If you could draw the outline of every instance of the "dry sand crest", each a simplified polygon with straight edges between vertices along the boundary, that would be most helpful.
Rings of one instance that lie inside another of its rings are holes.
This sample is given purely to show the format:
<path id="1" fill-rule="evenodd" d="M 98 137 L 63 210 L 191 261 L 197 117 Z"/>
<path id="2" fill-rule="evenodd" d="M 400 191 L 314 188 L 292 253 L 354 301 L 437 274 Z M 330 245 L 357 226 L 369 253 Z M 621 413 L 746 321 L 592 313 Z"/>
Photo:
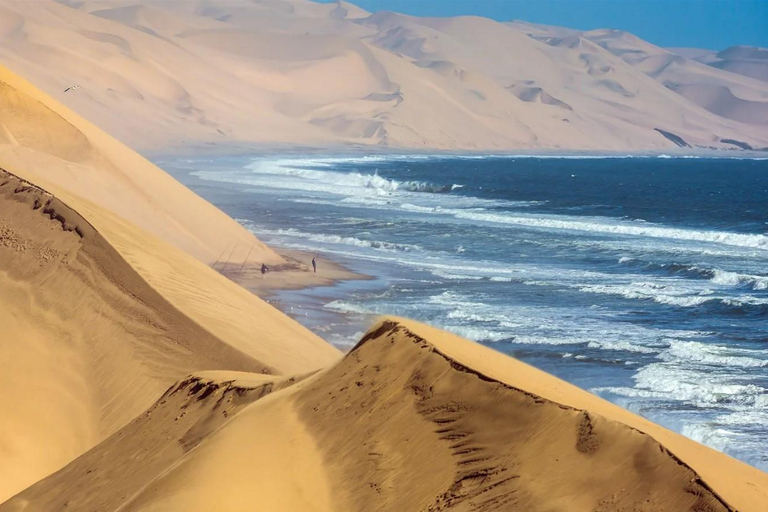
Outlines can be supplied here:
<path id="1" fill-rule="evenodd" d="M 79 510 L 242 510 L 254 506 L 269 510 L 759 510 L 766 497 L 766 474 L 668 431 L 523 364 L 446 333 L 401 319 L 385 319 L 371 329 L 343 360 L 323 371 L 290 379 L 225 372 L 195 374 L 173 385 L 154 405 L 119 432 L 60 471 L 30 488 L 0 507 L 4 511 L 60 510 L 66 504 Z"/>

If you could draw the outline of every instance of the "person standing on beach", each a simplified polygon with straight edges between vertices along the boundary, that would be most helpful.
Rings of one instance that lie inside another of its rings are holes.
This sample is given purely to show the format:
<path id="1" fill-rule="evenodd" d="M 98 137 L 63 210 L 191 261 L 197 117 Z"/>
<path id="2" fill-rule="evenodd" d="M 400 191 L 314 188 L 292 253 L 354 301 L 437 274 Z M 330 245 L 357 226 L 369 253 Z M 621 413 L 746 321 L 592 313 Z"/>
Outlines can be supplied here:
<path id="1" fill-rule="evenodd" d="M 269 269 L 266 265 L 266 264 L 263 263 L 261 267 L 261 271 L 262 277 L 263 278 L 266 273 Z"/>
<path id="2" fill-rule="evenodd" d="M 316 275 L 317 271 L 317 256 L 314 256 L 312 260 L 313 271 Z"/>

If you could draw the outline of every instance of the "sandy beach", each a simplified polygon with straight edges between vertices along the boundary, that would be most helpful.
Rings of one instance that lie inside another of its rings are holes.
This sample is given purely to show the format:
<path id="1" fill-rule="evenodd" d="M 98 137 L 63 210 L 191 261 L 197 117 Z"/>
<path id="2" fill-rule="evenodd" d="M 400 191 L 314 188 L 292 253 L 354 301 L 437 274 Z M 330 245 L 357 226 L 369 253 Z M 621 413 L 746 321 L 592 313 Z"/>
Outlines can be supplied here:
<path id="1" fill-rule="evenodd" d="M 328 287 L 342 281 L 363 280 L 371 279 L 371 277 L 351 271 L 333 260 L 320 256 L 316 253 L 281 248 L 276 250 L 286 263 L 268 266 L 267 272 L 262 276 L 260 264 L 224 265 L 220 262 L 211 267 L 241 286 L 263 298 L 269 298 L 275 291 L 322 287 Z M 313 256 L 317 258 L 317 272 L 313 272 L 312 265 Z"/>
<path id="2" fill-rule="evenodd" d="M 661 151 L 687 144 L 725 149 L 734 141 L 768 148 L 763 81 L 675 56 L 628 34 L 608 31 L 565 32 L 555 27 L 500 23 L 478 17 L 420 18 L 388 13 L 371 14 L 348 3 L 321 4 L 303 0 L 267 2 L 91 2 L 3 2 L 0 11 L 0 315 L 0 512 L 361 511 L 481 511 L 510 510 L 764 512 L 768 497 L 768 473 L 690 439 L 519 360 L 446 331 L 394 315 L 378 318 L 346 354 L 268 302 L 279 292 L 373 279 L 321 253 L 271 248 L 226 212 L 227 202 L 212 204 L 127 145 L 149 149 L 204 145 L 216 141 L 334 147 L 347 145 L 466 150 L 525 148 Z M 384 247 L 393 254 L 408 253 L 420 242 L 416 232 L 411 241 Z M 641 65 L 621 56 L 641 51 L 652 59 Z M 304 168 L 288 170 L 292 177 L 320 171 Z M 505 48 L 527 56 L 505 61 Z M 360 187 L 370 191 L 369 177 L 357 174 Z M 62 92 L 76 80 L 78 96 Z M 679 93 L 662 84 L 682 83 Z M 450 245 L 451 257 L 466 250 Z M 297 228 L 303 221 L 289 208 Z M 323 182 L 331 191 L 345 185 Z M 668 135 L 655 130 L 662 120 Z M 386 229 L 401 228 L 386 218 Z"/>

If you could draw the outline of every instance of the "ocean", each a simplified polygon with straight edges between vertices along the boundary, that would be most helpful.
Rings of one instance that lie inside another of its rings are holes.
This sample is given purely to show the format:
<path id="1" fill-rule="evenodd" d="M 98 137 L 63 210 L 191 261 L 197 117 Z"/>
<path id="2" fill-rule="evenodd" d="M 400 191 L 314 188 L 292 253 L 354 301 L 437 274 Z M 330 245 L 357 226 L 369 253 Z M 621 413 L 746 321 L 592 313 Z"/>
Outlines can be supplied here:
<path id="1" fill-rule="evenodd" d="M 413 318 L 458 334 L 509 354 L 667 427 L 764 470 L 768 470 L 768 160 L 652 157 L 406 156 L 330 157 L 293 155 L 284 157 L 161 158 L 157 163 L 272 245 L 318 252 L 320 273 L 327 257 L 376 279 L 344 282 L 332 287 L 280 292 L 275 299 L 288 313 L 340 348 L 349 349 L 378 314 L 392 314 Z"/>

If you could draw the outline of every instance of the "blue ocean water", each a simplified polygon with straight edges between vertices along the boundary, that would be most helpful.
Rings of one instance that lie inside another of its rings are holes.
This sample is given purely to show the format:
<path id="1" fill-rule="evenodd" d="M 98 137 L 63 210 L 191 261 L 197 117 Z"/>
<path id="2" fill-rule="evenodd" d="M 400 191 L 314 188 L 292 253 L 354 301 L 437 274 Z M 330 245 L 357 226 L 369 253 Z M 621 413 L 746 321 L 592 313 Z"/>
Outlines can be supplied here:
<path id="1" fill-rule="evenodd" d="M 768 471 L 768 160 L 684 158 L 576 158 L 419 156 L 239 158 L 166 160 L 159 163 L 271 244 L 313 251 L 330 258 L 377 277 L 374 281 L 349 282 L 330 288 L 281 293 L 279 300 L 301 321 L 341 348 L 351 346 L 376 314 L 395 314 L 421 320 L 508 353 L 666 426 Z"/>

